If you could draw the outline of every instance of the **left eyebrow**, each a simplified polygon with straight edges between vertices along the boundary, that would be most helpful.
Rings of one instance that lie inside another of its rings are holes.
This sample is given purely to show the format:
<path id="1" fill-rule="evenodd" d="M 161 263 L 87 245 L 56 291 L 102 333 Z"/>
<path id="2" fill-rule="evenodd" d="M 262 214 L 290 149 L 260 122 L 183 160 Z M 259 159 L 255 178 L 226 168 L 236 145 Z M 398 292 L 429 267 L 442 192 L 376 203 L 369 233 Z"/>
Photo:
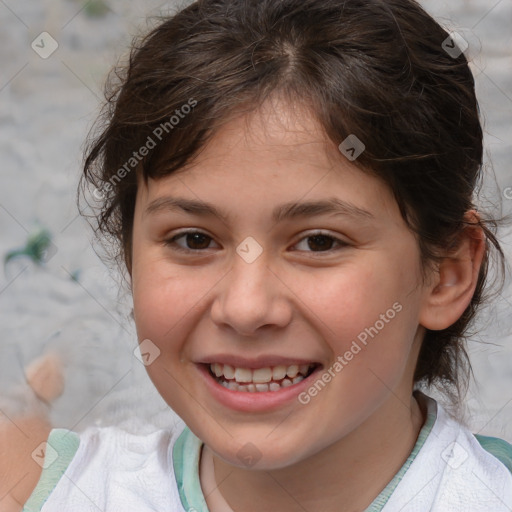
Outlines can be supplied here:
<path id="1" fill-rule="evenodd" d="M 309 217 L 327 214 L 346 216 L 362 220 L 374 220 L 375 216 L 368 211 L 360 208 L 348 202 L 335 198 L 330 198 L 325 200 L 304 202 L 293 202 L 285 203 L 274 208 L 272 215 L 272 220 L 277 223 L 290 219 L 300 217 Z M 147 207 L 143 215 L 145 215 L 165 210 L 180 210 L 186 213 L 201 216 L 215 216 L 227 224 L 229 221 L 229 215 L 221 211 L 212 204 L 205 202 L 176 197 L 164 197 L 153 200 Z"/>
<path id="2" fill-rule="evenodd" d="M 307 217 L 328 214 L 335 216 L 345 216 L 362 219 L 370 220 L 375 218 L 373 214 L 350 203 L 336 198 L 330 198 L 325 200 L 308 202 L 296 202 L 286 203 L 275 208 L 272 215 L 273 221 L 277 223 L 287 219 L 299 217 Z"/>

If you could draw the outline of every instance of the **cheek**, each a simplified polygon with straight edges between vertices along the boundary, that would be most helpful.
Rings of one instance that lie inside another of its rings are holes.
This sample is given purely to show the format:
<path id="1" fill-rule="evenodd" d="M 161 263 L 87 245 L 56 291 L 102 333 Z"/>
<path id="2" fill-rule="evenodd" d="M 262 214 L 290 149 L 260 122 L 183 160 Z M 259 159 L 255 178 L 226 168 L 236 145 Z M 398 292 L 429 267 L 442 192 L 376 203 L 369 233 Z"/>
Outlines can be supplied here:
<path id="1" fill-rule="evenodd" d="M 311 320 L 316 325 L 320 325 L 325 333 L 325 339 L 339 340 L 339 349 L 343 348 L 345 342 L 349 339 L 356 336 L 363 328 L 377 320 L 380 313 L 391 307 L 392 303 L 388 305 L 389 297 L 393 295 L 379 279 L 373 269 L 354 264 L 338 269 L 328 269 L 323 273 L 312 275 L 304 273 L 296 275 L 291 282 L 295 282 L 296 295 L 307 308 L 311 314 Z"/>
<path id="2" fill-rule="evenodd" d="M 152 339 L 156 341 L 162 338 L 181 318 L 185 317 L 193 298 L 188 296 L 182 279 L 170 276 L 163 277 L 157 272 L 148 268 L 148 270 L 134 273 L 133 299 L 134 303 L 134 315 L 139 335 Z"/>
<path id="3" fill-rule="evenodd" d="M 369 261 L 367 265 L 356 263 L 334 272 L 330 269 L 328 274 L 312 276 L 296 276 L 295 282 L 298 283 L 297 294 L 305 305 L 311 322 L 318 328 L 323 339 L 328 343 L 331 354 L 334 359 L 341 356 L 348 360 L 351 366 L 381 369 L 384 373 L 405 365 L 417 327 L 418 305 L 418 293 L 415 293 L 414 269 L 403 272 L 394 264 L 387 265 L 384 259 Z"/>
<path id="4" fill-rule="evenodd" d="M 183 333 L 195 322 L 203 301 L 208 299 L 209 293 L 214 287 L 216 281 L 208 272 L 195 268 L 178 268 L 164 261 L 148 258 L 145 262 L 138 260 L 134 261 L 133 287 L 134 316 L 139 340 L 149 339 L 157 345 L 164 355 L 168 352 L 174 352 L 180 345 L 172 341 L 184 339 Z"/>

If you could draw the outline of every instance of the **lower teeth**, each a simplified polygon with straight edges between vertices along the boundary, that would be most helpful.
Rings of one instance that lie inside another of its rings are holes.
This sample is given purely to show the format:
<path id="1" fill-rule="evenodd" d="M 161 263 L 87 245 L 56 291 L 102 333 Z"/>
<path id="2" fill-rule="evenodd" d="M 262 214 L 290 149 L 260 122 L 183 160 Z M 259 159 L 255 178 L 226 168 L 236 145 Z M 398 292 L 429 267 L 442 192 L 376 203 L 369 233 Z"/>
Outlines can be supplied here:
<path id="1" fill-rule="evenodd" d="M 247 384 L 240 384 L 235 381 L 229 381 L 216 379 L 218 383 L 224 387 L 234 391 L 249 392 L 260 392 L 277 391 L 283 388 L 288 387 L 303 380 L 305 377 L 301 375 L 298 375 L 292 379 L 286 378 L 279 382 L 261 383 L 255 384 L 251 383 Z"/>

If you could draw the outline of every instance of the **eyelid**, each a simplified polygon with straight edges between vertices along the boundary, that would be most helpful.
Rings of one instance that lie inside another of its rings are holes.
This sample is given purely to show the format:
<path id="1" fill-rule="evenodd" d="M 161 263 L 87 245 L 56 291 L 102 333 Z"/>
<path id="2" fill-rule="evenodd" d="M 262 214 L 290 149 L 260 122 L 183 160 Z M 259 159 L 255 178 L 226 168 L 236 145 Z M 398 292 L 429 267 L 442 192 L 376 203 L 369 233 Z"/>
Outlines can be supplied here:
<path id="1" fill-rule="evenodd" d="M 198 254 L 207 251 L 208 249 L 197 250 L 180 247 L 180 246 L 176 244 L 175 240 L 180 238 L 189 234 L 200 234 L 205 236 L 209 238 L 214 241 L 213 237 L 207 233 L 201 230 L 194 228 L 188 228 L 190 229 L 185 229 L 174 234 L 170 237 L 166 238 L 163 242 L 166 247 L 169 247 L 176 251 L 184 253 L 194 253 Z"/>
<path id="2" fill-rule="evenodd" d="M 329 249 L 325 251 L 301 251 L 306 252 L 313 254 L 331 254 L 335 251 L 339 250 L 352 244 L 335 235 L 327 231 L 319 229 L 302 233 L 301 234 L 299 239 L 292 245 L 294 246 L 306 239 L 311 237 L 318 236 L 324 236 L 331 239 L 340 246 L 338 249 Z"/>
<path id="3" fill-rule="evenodd" d="M 193 228 L 185 229 L 174 234 L 171 237 L 164 240 L 164 245 L 173 249 L 179 252 L 200 254 L 207 251 L 209 249 L 186 249 L 176 244 L 175 240 L 180 238 L 189 234 L 200 234 L 206 236 L 216 243 L 213 237 L 207 233 L 199 229 Z M 341 247 L 337 249 L 329 249 L 325 251 L 298 251 L 301 252 L 308 252 L 314 254 L 330 254 L 334 251 L 339 250 L 344 247 L 351 245 L 350 243 L 342 239 L 327 231 L 317 229 L 303 233 L 300 236 L 293 245 L 294 246 L 308 238 L 316 236 L 324 236 L 331 239 Z"/>

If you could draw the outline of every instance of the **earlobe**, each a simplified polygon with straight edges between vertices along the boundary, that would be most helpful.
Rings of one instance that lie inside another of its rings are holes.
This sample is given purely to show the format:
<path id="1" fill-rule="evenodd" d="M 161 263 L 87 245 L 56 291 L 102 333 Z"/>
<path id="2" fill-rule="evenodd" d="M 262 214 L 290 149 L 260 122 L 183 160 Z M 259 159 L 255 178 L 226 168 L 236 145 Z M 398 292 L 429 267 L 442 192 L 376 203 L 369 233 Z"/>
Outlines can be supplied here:
<path id="1" fill-rule="evenodd" d="M 465 218 L 468 225 L 459 236 L 455 248 L 449 251 L 439 263 L 436 276 L 427 292 L 420 316 L 420 324 L 430 330 L 439 330 L 446 329 L 460 318 L 471 301 L 478 281 L 479 272 L 484 256 L 486 245 L 485 237 L 482 229 L 479 224 L 478 214 L 474 211 L 469 211 Z"/>

